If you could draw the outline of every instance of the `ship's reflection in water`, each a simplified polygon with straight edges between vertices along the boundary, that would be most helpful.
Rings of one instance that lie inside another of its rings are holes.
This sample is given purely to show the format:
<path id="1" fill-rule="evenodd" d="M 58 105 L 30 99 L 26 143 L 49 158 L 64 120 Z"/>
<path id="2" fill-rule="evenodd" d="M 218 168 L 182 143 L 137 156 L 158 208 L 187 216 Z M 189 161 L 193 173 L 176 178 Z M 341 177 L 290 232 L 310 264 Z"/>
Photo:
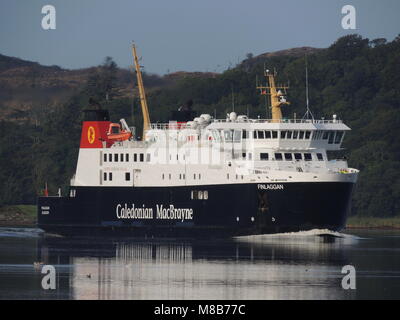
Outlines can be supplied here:
<path id="1" fill-rule="evenodd" d="M 353 237 L 318 236 L 306 234 L 295 236 L 262 236 L 238 238 L 230 241 L 160 241 L 116 240 L 42 239 L 38 242 L 38 259 L 45 263 L 55 265 L 57 272 L 57 292 L 46 294 L 46 298 L 93 299 L 350 299 L 355 298 L 352 291 L 342 289 L 341 283 L 343 275 L 341 271 L 343 266 L 349 263 L 345 248 L 358 241 Z"/>

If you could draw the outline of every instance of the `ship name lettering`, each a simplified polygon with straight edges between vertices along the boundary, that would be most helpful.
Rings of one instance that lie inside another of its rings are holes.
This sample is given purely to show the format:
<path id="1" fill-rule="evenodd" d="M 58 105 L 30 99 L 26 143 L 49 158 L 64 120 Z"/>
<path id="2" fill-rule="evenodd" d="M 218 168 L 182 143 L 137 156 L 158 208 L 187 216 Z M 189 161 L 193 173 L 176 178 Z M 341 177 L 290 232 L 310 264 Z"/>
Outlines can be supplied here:
<path id="1" fill-rule="evenodd" d="M 153 209 L 151 208 L 146 208 L 144 204 L 140 207 L 135 207 L 135 206 L 132 202 L 132 206 L 130 207 L 125 203 L 123 207 L 121 204 L 117 204 L 116 211 L 116 215 L 118 219 L 153 219 Z"/>
<path id="2" fill-rule="evenodd" d="M 258 189 L 261 190 L 282 190 L 284 189 L 284 185 L 282 184 L 258 184 Z"/>
<path id="3" fill-rule="evenodd" d="M 156 205 L 157 209 L 157 219 L 175 219 L 180 220 L 183 222 L 185 220 L 192 220 L 193 218 L 193 209 L 191 208 L 175 208 L 172 204 L 168 207 L 164 207 L 163 205 Z"/>

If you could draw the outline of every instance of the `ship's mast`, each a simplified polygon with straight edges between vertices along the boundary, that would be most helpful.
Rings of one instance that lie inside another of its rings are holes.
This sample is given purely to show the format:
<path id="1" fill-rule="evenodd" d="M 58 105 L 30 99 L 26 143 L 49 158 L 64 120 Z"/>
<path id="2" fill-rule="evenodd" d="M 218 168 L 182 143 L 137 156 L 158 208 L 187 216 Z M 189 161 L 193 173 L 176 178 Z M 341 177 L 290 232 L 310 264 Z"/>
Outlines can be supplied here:
<path id="1" fill-rule="evenodd" d="M 145 91 L 143 83 L 141 71 L 137 56 L 135 44 L 133 42 L 132 47 L 132 51 L 134 59 L 138 85 L 143 118 L 143 131 L 142 140 L 144 140 L 145 134 L 146 131 L 150 129 L 150 120 L 149 115 L 146 98 Z"/>
<path id="2" fill-rule="evenodd" d="M 281 122 L 282 118 L 281 106 L 286 104 L 287 105 L 291 104 L 286 101 L 285 97 L 281 90 L 285 90 L 289 88 L 288 86 L 276 86 L 275 82 L 275 78 L 276 72 L 272 73 L 264 68 L 264 75 L 267 79 L 267 83 L 265 86 L 257 84 L 256 88 L 259 89 L 261 94 L 270 96 L 270 102 L 272 113 L 272 122 Z"/>

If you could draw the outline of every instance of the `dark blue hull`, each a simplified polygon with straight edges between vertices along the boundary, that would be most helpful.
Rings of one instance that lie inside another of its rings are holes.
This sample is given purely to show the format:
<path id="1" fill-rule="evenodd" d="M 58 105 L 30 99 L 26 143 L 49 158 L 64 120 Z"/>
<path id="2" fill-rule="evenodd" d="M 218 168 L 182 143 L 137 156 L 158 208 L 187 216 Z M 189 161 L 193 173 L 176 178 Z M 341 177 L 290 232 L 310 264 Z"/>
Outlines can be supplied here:
<path id="1" fill-rule="evenodd" d="M 137 236 L 227 236 L 286 232 L 316 229 L 327 229 L 338 231 L 344 228 L 350 205 L 353 183 L 325 182 L 314 182 L 310 183 L 244 184 L 167 187 L 73 187 L 76 191 L 75 197 L 38 197 L 38 227 L 48 232 L 54 233 L 80 235 L 90 235 L 107 234 Z M 198 190 L 204 193 L 199 198 Z"/>

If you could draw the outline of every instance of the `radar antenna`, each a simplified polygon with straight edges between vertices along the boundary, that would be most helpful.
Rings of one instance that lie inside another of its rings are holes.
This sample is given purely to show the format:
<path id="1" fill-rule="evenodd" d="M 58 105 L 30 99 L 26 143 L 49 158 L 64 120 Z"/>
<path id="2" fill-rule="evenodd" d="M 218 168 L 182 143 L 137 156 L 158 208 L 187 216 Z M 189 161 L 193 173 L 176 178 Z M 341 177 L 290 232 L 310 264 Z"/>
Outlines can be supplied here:
<path id="1" fill-rule="evenodd" d="M 277 73 L 275 68 L 273 72 L 272 72 L 264 67 L 264 75 L 267 80 L 267 85 L 262 85 L 256 84 L 256 88 L 260 90 L 260 95 L 268 95 L 270 98 L 270 102 L 272 117 L 272 122 L 280 122 L 282 119 L 282 115 L 281 106 L 290 104 L 286 99 L 285 94 L 280 90 L 283 90 L 286 94 L 286 90 L 290 87 L 275 84 L 275 77 Z"/>
<path id="2" fill-rule="evenodd" d="M 314 120 L 314 117 L 309 107 L 309 93 L 308 76 L 308 68 L 307 53 L 305 56 L 305 66 L 306 84 L 306 112 L 303 117 L 302 119 L 308 119 L 311 117 L 312 120 Z"/>

